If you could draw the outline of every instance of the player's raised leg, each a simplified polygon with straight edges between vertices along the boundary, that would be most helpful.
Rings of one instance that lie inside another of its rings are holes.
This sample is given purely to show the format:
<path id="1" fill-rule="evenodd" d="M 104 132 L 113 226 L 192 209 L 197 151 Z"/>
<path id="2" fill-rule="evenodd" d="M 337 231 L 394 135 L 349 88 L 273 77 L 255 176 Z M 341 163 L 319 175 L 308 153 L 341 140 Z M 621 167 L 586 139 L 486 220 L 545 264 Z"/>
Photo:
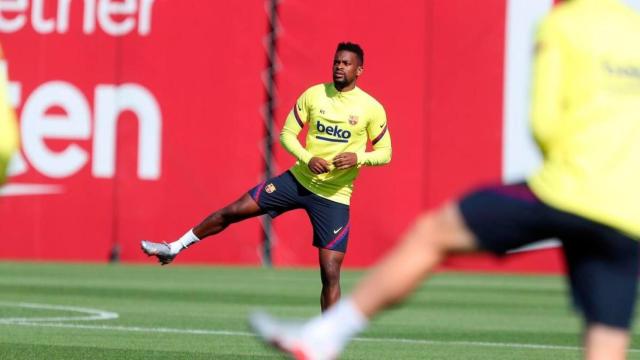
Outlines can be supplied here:
<path id="1" fill-rule="evenodd" d="M 149 256 L 156 256 L 162 265 L 170 264 L 178 253 L 192 244 L 206 237 L 217 234 L 230 225 L 248 218 L 254 217 L 266 213 L 259 206 L 250 193 L 245 194 L 237 200 L 230 204 L 212 213 L 196 226 L 179 239 L 171 243 L 156 243 L 148 241 L 141 241 L 141 249 Z"/>
<path id="2" fill-rule="evenodd" d="M 212 213 L 193 229 L 194 234 L 200 239 L 219 233 L 231 224 L 266 213 L 261 209 L 253 198 L 247 193 L 242 196 L 241 198 L 225 207 Z"/>

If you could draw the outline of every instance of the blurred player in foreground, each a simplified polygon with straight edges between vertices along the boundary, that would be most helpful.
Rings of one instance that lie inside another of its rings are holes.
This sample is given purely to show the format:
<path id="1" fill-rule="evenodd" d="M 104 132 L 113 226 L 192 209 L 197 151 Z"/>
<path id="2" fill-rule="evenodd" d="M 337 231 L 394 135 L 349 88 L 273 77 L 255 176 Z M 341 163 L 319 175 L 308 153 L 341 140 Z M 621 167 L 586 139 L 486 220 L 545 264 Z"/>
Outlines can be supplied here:
<path id="1" fill-rule="evenodd" d="M 9 101 L 8 92 L 8 77 L 7 66 L 1 47 L 0 50 L 0 186 L 6 181 L 6 172 L 9 161 L 13 153 L 17 148 L 19 143 L 17 125 L 14 112 Z"/>
<path id="2" fill-rule="evenodd" d="M 321 302 L 322 311 L 340 298 L 340 269 L 346 250 L 351 225 L 349 221 L 349 205 L 354 181 L 361 167 L 387 164 L 391 158 L 391 142 L 383 106 L 372 97 L 356 86 L 356 81 L 363 71 L 364 54 L 359 45 L 351 43 L 339 43 L 333 61 L 333 82 L 312 86 L 301 95 L 286 120 L 280 138 L 282 145 L 298 160 L 293 167 L 277 177 L 266 180 L 252 189 L 235 202 L 213 213 L 178 240 L 170 244 L 142 241 L 141 246 L 146 254 L 156 256 L 162 264 L 170 263 L 180 251 L 203 238 L 219 233 L 231 224 L 249 218 L 265 214 L 275 217 L 290 210 L 305 209 L 313 226 L 313 245 L 318 248 L 322 283 Z M 298 135 L 306 124 L 308 128 L 305 149 L 298 139 Z M 368 140 L 373 144 L 373 151 L 367 152 L 366 147 Z"/>
<path id="3" fill-rule="evenodd" d="M 574 303 L 585 320 L 584 355 L 586 359 L 616 360 L 625 358 L 630 339 L 629 330 L 633 316 L 639 268 L 640 204 L 640 15 L 616 0 L 575 0 L 558 6 L 543 22 L 539 30 L 535 61 L 532 107 L 532 129 L 544 157 L 544 165 L 525 183 L 479 189 L 434 211 L 423 213 L 404 235 L 400 244 L 357 285 L 352 295 L 343 299 L 325 313 L 303 324 L 283 322 L 263 313 L 256 313 L 250 319 L 253 327 L 265 340 L 300 359 L 331 359 L 338 356 L 350 339 L 365 328 L 369 319 L 384 309 L 405 299 L 435 268 L 449 254 L 474 251 L 488 251 L 501 256 L 507 251 L 542 239 L 554 237 L 561 239 Z"/>

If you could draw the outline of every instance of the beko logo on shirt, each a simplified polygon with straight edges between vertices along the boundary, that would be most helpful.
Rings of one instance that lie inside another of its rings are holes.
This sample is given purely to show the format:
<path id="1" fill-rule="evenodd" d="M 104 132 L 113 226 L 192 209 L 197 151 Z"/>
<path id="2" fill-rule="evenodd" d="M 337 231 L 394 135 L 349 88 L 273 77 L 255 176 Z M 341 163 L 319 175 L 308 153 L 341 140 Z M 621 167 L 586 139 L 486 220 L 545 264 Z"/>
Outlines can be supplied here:
<path id="1" fill-rule="evenodd" d="M 317 136 L 315 137 L 321 140 L 336 142 L 348 142 L 348 140 L 351 136 L 351 132 L 347 130 L 341 129 L 338 125 L 332 126 L 327 126 L 323 124 L 318 120 L 316 123 L 316 128 L 318 132 L 333 136 L 334 138 L 329 138 L 321 136 Z"/>

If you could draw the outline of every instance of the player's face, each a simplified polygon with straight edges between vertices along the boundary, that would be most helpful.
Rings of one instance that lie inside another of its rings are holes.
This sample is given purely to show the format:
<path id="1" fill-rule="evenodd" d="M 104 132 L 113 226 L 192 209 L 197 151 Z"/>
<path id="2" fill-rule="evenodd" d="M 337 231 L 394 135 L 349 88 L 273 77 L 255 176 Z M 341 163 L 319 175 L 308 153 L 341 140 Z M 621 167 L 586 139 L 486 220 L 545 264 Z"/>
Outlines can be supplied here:
<path id="1" fill-rule="evenodd" d="M 341 89 L 350 87 L 355 84 L 356 79 L 363 72 L 363 67 L 360 65 L 356 54 L 352 52 L 343 50 L 336 52 L 333 63 L 333 81 L 336 86 L 336 88 Z"/>

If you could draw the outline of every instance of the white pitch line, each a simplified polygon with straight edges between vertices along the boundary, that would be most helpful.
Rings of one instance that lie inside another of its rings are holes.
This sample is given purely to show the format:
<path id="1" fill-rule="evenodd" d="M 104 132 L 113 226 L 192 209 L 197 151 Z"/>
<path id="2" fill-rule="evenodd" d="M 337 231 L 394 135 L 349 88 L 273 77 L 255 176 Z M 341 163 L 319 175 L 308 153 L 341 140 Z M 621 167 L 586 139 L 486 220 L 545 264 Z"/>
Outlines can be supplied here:
<path id="1" fill-rule="evenodd" d="M 387 342 L 411 344 L 432 345 L 444 345 L 467 346 L 490 347 L 519 348 L 549 350 L 558 350 L 581 351 L 582 347 L 555 345 L 535 344 L 513 343 L 482 342 L 474 341 L 441 341 L 437 340 L 415 339 L 391 338 L 356 338 L 357 341 L 374 342 Z M 640 350 L 631 349 L 630 351 L 640 351 Z"/>
<path id="2" fill-rule="evenodd" d="M 66 328 L 79 329 L 134 332 L 151 333 L 193 334 L 202 335 L 217 335 L 226 336 L 255 337 L 253 333 L 239 331 L 194 329 L 160 328 L 129 326 L 90 325 L 82 324 L 54 323 L 44 323 L 14 322 L 7 325 Z M 471 341 L 447 341 L 419 339 L 389 338 L 364 338 L 360 337 L 353 340 L 363 342 L 377 342 L 407 344 L 429 345 L 442 346 L 465 346 L 528 349 L 551 350 L 582 351 L 581 347 L 573 346 L 552 345 L 538 344 L 514 343 L 483 342 Z M 629 352 L 638 353 L 640 349 L 629 349 Z"/>
<path id="3" fill-rule="evenodd" d="M 120 316 L 116 313 L 95 309 L 78 307 L 64 306 L 45 304 L 23 303 L 14 303 L 0 302 L 0 307 L 16 307 L 33 309 L 52 310 L 74 312 L 89 314 L 86 316 L 76 316 L 54 317 L 42 317 L 38 318 L 34 317 L 18 318 L 0 318 L 0 323 L 11 323 L 34 322 L 76 321 L 82 321 L 105 320 L 116 319 Z"/>
<path id="4" fill-rule="evenodd" d="M 8 325 L 33 326 L 81 329 L 133 332 L 154 333 L 165 333 L 186 334 L 209 335 L 214 335 L 237 336 L 246 337 L 255 336 L 251 333 L 238 331 L 218 330 L 196 329 L 161 328 L 155 328 L 132 326 L 95 325 L 94 325 L 59 323 L 41 323 L 25 321 L 23 322 L 16 322 L 6 324 Z"/>
<path id="5" fill-rule="evenodd" d="M 0 318 L 0 325 L 11 326 L 23 326 L 80 329 L 131 332 L 209 335 L 235 336 L 244 337 L 256 337 L 253 333 L 239 331 L 196 329 L 187 329 L 152 327 L 126 326 L 104 325 L 74 324 L 54 321 L 79 321 L 116 319 L 120 316 L 116 313 L 96 309 L 44 304 L 20 303 L 10 303 L 0 302 L 0 307 L 16 307 L 77 312 L 89 314 L 89 316 L 54 317 L 44 318 Z M 360 337 L 353 340 L 363 342 L 377 342 L 428 345 L 493 347 L 527 349 L 581 351 L 581 347 L 573 346 L 517 343 L 484 342 L 472 341 L 450 341 L 419 339 L 391 338 L 364 338 Z M 640 352 L 640 349 L 629 349 L 628 352 Z"/>

